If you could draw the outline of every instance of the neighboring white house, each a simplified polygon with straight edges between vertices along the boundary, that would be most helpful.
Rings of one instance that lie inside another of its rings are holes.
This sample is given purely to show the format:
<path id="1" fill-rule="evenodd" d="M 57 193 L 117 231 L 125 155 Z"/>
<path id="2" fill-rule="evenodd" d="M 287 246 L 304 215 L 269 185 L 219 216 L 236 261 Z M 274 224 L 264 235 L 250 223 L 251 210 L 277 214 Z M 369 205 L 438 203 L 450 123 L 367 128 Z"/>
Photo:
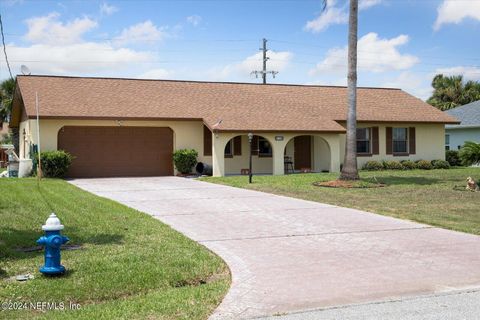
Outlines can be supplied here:
<path id="1" fill-rule="evenodd" d="M 461 123 L 458 125 L 446 125 L 445 144 L 445 150 L 457 150 L 461 148 L 466 141 L 472 141 L 480 143 L 480 100 L 473 102 L 444 112 L 457 118 Z"/>

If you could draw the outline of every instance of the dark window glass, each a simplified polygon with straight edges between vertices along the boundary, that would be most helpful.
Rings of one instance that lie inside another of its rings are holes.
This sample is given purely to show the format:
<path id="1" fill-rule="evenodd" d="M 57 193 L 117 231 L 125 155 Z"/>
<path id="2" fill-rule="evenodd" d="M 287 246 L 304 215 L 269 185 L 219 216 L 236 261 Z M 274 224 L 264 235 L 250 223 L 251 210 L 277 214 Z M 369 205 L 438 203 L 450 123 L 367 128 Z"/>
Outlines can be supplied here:
<path id="1" fill-rule="evenodd" d="M 370 153 L 371 151 L 370 132 L 370 128 L 358 128 L 357 131 L 357 153 Z"/>
<path id="2" fill-rule="evenodd" d="M 233 146 L 232 141 L 234 140 L 230 140 L 225 147 L 225 151 L 224 155 L 226 156 L 230 156 L 233 155 L 233 154 L 232 150 L 233 152 L 232 144 Z"/>
<path id="3" fill-rule="evenodd" d="M 450 143 L 450 136 L 451 135 L 447 134 L 445 136 L 445 145 L 449 145 Z"/>
<path id="4" fill-rule="evenodd" d="M 393 128 L 393 153 L 407 153 L 408 151 L 408 138 L 407 140 L 408 134 L 408 129 L 406 128 Z"/>
<path id="5" fill-rule="evenodd" d="M 259 148 L 259 155 L 266 156 L 271 156 L 272 154 L 272 149 L 270 143 L 265 138 L 261 137 L 260 136 L 258 140 Z"/>

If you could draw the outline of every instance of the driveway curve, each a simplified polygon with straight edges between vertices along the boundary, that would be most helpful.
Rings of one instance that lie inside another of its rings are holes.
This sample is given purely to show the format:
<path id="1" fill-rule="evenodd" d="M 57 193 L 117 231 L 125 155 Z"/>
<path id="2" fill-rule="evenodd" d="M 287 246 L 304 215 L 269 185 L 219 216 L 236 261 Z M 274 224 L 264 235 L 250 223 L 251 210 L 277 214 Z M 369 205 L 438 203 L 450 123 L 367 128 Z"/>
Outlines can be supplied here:
<path id="1" fill-rule="evenodd" d="M 106 197 L 153 216 L 220 255 L 228 264 L 232 272 L 232 286 L 211 319 L 229 319 L 250 318 L 326 307 L 436 293 L 480 287 L 480 237 L 433 227 L 352 209 L 208 183 L 195 180 L 175 177 L 77 179 L 69 182 L 99 196 Z"/>

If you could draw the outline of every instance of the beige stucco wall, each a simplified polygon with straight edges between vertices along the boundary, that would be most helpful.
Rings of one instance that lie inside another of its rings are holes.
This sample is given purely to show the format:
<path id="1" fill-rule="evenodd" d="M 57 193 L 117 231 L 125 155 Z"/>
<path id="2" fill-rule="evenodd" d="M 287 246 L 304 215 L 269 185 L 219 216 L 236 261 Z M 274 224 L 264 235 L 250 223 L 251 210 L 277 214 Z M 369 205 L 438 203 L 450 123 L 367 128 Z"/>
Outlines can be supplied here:
<path id="1" fill-rule="evenodd" d="M 214 176 L 222 176 L 231 172 L 230 168 L 234 168 L 236 172 L 231 173 L 240 173 L 240 167 L 244 168 L 248 168 L 248 153 L 244 154 L 243 150 L 248 150 L 248 139 L 242 139 L 242 156 L 237 158 L 224 159 L 224 151 L 226 143 L 231 139 L 238 135 L 246 136 L 249 133 L 218 133 L 213 135 L 213 172 Z M 330 152 L 330 161 L 319 160 L 313 164 L 321 168 L 328 168 L 319 170 L 327 170 L 333 172 L 339 172 L 340 166 L 340 152 L 339 135 L 332 133 L 330 134 L 315 134 L 314 136 L 319 138 L 314 139 L 314 150 L 318 149 L 319 154 L 328 148 Z M 265 133 L 259 134 L 271 143 L 273 156 L 272 158 L 264 158 L 256 160 L 262 160 L 271 159 L 273 168 L 272 172 L 276 175 L 284 175 L 284 152 L 285 148 L 294 137 L 304 135 L 297 133 Z M 253 162 L 253 173 L 260 173 Z M 275 136 L 281 136 L 284 140 L 276 140 Z M 287 152 L 291 152 L 292 146 L 289 146 Z M 317 170 L 315 166 L 313 169 Z"/>
<path id="2" fill-rule="evenodd" d="M 121 121 L 121 126 L 158 127 L 168 127 L 172 129 L 174 133 L 174 150 L 186 148 L 197 150 L 199 154 L 198 161 L 212 164 L 211 156 L 207 157 L 203 155 L 203 122 L 199 121 Z M 56 150 L 58 141 L 58 132 L 64 126 L 119 126 L 118 121 L 108 120 L 40 120 L 40 142 L 42 151 L 51 150 Z M 36 120 L 28 120 L 20 123 L 20 133 L 25 128 L 29 137 L 28 142 L 38 143 L 36 129 Z M 20 139 L 20 150 L 23 150 L 23 146 L 22 139 Z"/>
<path id="3" fill-rule="evenodd" d="M 121 121 L 121 126 L 136 126 L 169 127 L 174 131 L 174 149 L 190 148 L 197 150 L 199 154 L 198 161 L 213 165 L 213 172 L 215 176 L 221 176 L 227 174 L 239 174 L 242 168 L 248 168 L 248 143 L 247 132 L 241 133 L 213 133 L 212 138 L 212 156 L 203 156 L 203 123 L 199 121 Z M 401 160 L 408 159 L 415 160 L 424 159 L 428 160 L 439 159 L 444 159 L 444 138 L 445 132 L 443 124 L 406 124 L 402 125 L 386 123 L 380 125 L 376 124 L 362 123 L 359 127 L 379 126 L 379 150 L 380 154 L 369 157 L 358 157 L 358 162 L 360 169 L 368 160 L 383 160 L 388 159 Z M 332 133 L 313 134 L 312 148 L 313 152 L 313 171 L 319 172 L 325 170 L 338 173 L 344 157 L 345 135 Z M 257 134 L 267 139 L 272 144 L 273 157 L 269 158 L 253 157 L 254 172 L 260 174 L 284 174 L 284 151 L 293 158 L 293 138 L 305 134 L 297 133 L 263 133 Z M 41 150 L 57 150 L 58 131 L 64 126 L 118 126 L 119 122 L 111 120 L 40 120 Z M 391 155 L 386 156 L 386 130 L 388 126 L 395 127 L 416 127 L 416 155 L 398 157 Z M 29 155 L 28 145 L 32 142 L 37 143 L 36 120 L 27 120 L 20 123 L 20 157 L 24 158 Z M 224 159 L 225 144 L 231 139 L 238 135 L 242 135 L 242 155 Z M 276 140 L 275 136 L 282 136 L 284 140 Z M 26 142 L 23 138 L 23 129 L 26 133 Z"/>
<path id="4" fill-rule="evenodd" d="M 311 135 L 313 139 L 311 141 L 311 155 L 312 171 L 315 172 L 329 171 L 331 169 L 330 167 L 331 157 L 330 152 L 330 148 L 328 144 L 321 136 L 317 135 Z M 293 166 L 295 167 L 294 139 L 293 138 L 287 142 L 285 151 L 285 155 L 290 157 L 293 162 Z"/>
<path id="5" fill-rule="evenodd" d="M 406 124 L 384 123 L 380 124 L 368 123 L 359 123 L 358 128 L 377 126 L 379 127 L 379 155 L 373 155 L 369 157 L 358 157 L 358 167 L 361 168 L 367 161 L 374 160 L 380 161 L 383 160 L 396 160 L 400 161 L 408 159 L 415 161 L 423 159 L 428 160 L 445 159 L 445 149 L 444 145 L 445 141 L 445 131 L 444 124 Z M 416 143 L 416 153 L 409 156 L 395 156 L 386 154 L 386 127 L 415 127 Z M 343 133 L 340 138 L 341 144 L 341 161 L 343 164 L 345 145 L 345 136 Z"/>
<path id="6" fill-rule="evenodd" d="M 242 169 L 249 169 L 249 144 L 247 135 L 240 135 L 242 144 L 241 151 L 241 155 L 235 155 L 231 158 L 225 158 L 225 174 L 240 174 Z M 273 174 L 273 162 L 272 157 L 259 157 L 257 154 L 252 157 L 252 172 L 259 174 Z"/>

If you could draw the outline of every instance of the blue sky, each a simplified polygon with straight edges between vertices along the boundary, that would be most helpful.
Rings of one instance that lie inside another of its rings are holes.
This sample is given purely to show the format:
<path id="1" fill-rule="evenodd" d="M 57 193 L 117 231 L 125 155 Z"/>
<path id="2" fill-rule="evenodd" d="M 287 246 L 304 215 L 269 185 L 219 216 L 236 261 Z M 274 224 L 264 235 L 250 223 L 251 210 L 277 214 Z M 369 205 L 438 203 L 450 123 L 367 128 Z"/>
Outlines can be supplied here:
<path id="1" fill-rule="evenodd" d="M 259 50 L 263 36 L 268 39 L 269 55 L 268 69 L 280 71 L 275 79 L 269 78 L 270 83 L 346 85 L 347 0 L 330 1 L 324 12 L 320 0 L 283 0 L 149 1 L 52 1 L 2 0 L 0 10 L 2 16 L 9 60 L 14 74 L 20 73 L 20 65 L 27 65 L 34 74 L 74 75 L 166 79 L 181 79 L 225 81 L 258 82 L 249 72 L 261 68 L 261 54 Z M 399 87 L 425 100 L 431 92 L 430 83 L 434 73 L 463 74 L 467 79 L 480 80 L 480 42 L 478 36 L 480 29 L 480 0 L 424 0 L 420 1 L 398 0 L 361 0 L 360 4 L 359 25 L 359 86 Z M 8 78 L 8 73 L 3 54 L 0 58 L 0 79 Z"/>

